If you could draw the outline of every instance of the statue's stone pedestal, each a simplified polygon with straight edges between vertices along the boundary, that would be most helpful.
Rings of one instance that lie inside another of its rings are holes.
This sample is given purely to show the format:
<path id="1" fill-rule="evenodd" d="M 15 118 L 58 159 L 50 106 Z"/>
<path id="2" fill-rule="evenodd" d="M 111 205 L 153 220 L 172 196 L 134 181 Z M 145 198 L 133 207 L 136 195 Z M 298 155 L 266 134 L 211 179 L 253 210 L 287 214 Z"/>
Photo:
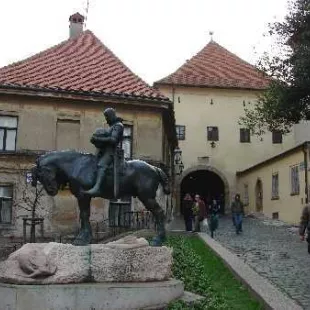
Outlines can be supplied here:
<path id="1" fill-rule="evenodd" d="M 111 310 L 118 309 L 122 310 L 131 309 L 160 309 L 173 300 L 183 296 L 184 288 L 181 281 L 171 279 L 172 249 L 165 247 L 151 247 L 145 239 L 129 236 L 108 244 L 94 244 L 87 246 L 75 246 L 68 244 L 51 243 L 33 244 L 27 244 L 10 255 L 6 261 L 0 264 L 0 309 L 21 310 L 35 309 L 64 310 Z"/>
<path id="2" fill-rule="evenodd" d="M 177 280 L 172 279 L 166 281 L 138 283 L 91 283 L 69 284 L 41 285 L 28 285 L 0 284 L 0 298 L 1 302 L 0 309 L 21 310 L 47 309 L 52 310 L 88 310 L 92 309 L 97 310 L 158 309 L 164 308 L 169 302 L 183 296 L 184 290 L 182 282 Z"/>
<path id="3" fill-rule="evenodd" d="M 31 244 L 27 244 L 10 255 L 6 261 L 0 264 L 0 282 L 15 284 L 61 284 L 95 282 L 131 282 L 164 281 L 171 278 L 172 254 L 172 250 L 167 247 L 151 247 L 145 239 L 130 236 L 107 244 L 92 244 L 88 246 L 74 246 L 70 244 L 51 243 Z"/>

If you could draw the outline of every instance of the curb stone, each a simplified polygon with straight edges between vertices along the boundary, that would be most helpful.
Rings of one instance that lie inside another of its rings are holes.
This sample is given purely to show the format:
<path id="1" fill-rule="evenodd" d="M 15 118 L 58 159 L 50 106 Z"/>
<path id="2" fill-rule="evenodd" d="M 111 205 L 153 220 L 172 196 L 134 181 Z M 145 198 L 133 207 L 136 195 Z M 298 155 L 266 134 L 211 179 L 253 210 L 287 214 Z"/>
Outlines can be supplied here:
<path id="1" fill-rule="evenodd" d="M 301 310 L 304 309 L 293 300 L 288 297 L 284 294 L 267 280 L 261 276 L 234 254 L 221 245 L 221 244 L 213 239 L 205 233 L 198 233 L 197 235 L 214 251 L 216 255 L 222 259 L 225 264 L 234 274 L 264 305 L 266 309 L 285 310 Z"/>

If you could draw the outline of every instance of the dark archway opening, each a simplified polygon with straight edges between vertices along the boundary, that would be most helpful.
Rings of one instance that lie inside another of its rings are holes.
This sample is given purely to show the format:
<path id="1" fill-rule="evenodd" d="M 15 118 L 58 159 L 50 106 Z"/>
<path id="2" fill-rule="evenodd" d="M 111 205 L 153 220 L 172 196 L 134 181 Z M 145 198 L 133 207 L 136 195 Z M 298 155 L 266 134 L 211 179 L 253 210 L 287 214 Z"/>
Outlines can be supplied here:
<path id="1" fill-rule="evenodd" d="M 223 180 L 215 173 L 211 171 L 205 170 L 199 170 L 191 173 L 184 178 L 181 183 L 181 202 L 186 193 L 191 194 L 193 198 L 195 194 L 199 194 L 202 197 L 206 204 L 210 204 L 213 199 L 216 199 L 220 206 L 220 211 L 223 215 L 225 211 L 225 186 Z M 181 204 L 181 213 L 183 214 L 182 202 Z"/>

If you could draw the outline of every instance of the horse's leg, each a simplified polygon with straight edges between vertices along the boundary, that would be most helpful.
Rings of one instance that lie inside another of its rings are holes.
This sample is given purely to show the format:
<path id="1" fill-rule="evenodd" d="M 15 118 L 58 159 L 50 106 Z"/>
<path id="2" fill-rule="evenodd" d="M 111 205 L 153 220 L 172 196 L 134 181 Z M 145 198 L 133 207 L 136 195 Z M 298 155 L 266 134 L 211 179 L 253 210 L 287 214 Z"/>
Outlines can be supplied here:
<path id="1" fill-rule="evenodd" d="M 91 198 L 88 196 L 84 196 L 80 198 L 78 198 L 78 202 L 80 213 L 80 218 L 81 226 L 80 231 L 73 243 L 75 245 L 87 245 L 91 243 L 92 237 L 92 232 L 90 222 L 89 220 L 90 216 L 90 202 Z"/>
<path id="2" fill-rule="evenodd" d="M 166 237 L 165 222 L 165 215 L 164 211 L 160 206 L 156 200 L 155 198 L 138 197 L 142 203 L 143 203 L 147 210 L 151 211 L 155 219 L 157 234 L 155 238 L 153 240 L 152 245 L 157 246 L 161 246 Z"/>

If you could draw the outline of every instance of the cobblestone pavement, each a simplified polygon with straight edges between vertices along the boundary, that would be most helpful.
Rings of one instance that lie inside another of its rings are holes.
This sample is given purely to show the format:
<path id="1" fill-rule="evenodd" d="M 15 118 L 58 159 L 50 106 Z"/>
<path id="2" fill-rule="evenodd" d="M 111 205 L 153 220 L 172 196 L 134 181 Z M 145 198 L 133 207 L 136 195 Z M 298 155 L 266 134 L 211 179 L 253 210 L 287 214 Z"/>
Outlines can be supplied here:
<path id="1" fill-rule="evenodd" d="M 248 264 L 257 272 L 262 275 L 296 301 L 305 309 L 310 309 L 310 256 L 307 252 L 307 243 L 299 240 L 297 229 L 280 222 L 271 220 L 260 220 L 252 218 L 245 218 L 243 225 L 243 233 L 236 235 L 232 222 L 230 217 L 220 218 L 219 229 L 216 231 L 214 239 L 236 254 Z"/>

